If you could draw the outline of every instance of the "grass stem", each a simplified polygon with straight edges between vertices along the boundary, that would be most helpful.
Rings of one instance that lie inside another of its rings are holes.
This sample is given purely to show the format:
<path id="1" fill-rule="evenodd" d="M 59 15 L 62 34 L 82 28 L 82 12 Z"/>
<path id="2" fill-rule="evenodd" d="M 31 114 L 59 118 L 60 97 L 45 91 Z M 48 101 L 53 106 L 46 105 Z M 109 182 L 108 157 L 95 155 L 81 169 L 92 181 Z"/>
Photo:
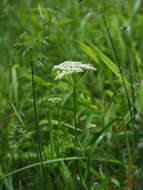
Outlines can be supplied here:
<path id="1" fill-rule="evenodd" d="M 41 164 L 41 169 L 43 173 L 43 163 L 42 152 L 40 138 L 40 134 L 38 133 L 40 133 L 37 117 L 37 107 L 36 102 L 35 87 L 34 72 L 33 62 L 32 58 L 32 54 L 30 51 L 30 57 L 31 59 L 30 64 L 31 68 L 31 72 L 32 80 L 31 78 L 32 82 L 32 96 L 33 102 L 34 116 L 35 130 L 36 132 L 35 139 L 38 144 L 38 151 L 37 155 L 39 160 Z"/>

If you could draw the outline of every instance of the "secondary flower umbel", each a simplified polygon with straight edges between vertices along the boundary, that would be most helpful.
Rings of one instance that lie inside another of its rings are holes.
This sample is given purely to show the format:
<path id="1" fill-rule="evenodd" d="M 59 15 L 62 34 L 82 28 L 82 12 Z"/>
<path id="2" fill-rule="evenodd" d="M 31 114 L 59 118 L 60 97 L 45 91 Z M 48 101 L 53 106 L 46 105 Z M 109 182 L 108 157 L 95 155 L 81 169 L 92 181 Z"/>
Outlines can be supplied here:
<path id="1" fill-rule="evenodd" d="M 73 75 L 71 74 L 76 73 L 83 72 L 89 70 L 97 70 L 90 64 L 82 64 L 82 62 L 66 61 L 62 63 L 53 67 L 53 70 L 58 72 L 58 74 L 56 78 L 54 79 L 57 80 L 62 79 L 64 77 L 68 75 Z"/>
<path id="2" fill-rule="evenodd" d="M 53 98 L 49 98 L 48 101 L 49 102 L 54 103 L 58 103 L 62 101 L 62 99 L 58 97 L 51 97 Z"/>

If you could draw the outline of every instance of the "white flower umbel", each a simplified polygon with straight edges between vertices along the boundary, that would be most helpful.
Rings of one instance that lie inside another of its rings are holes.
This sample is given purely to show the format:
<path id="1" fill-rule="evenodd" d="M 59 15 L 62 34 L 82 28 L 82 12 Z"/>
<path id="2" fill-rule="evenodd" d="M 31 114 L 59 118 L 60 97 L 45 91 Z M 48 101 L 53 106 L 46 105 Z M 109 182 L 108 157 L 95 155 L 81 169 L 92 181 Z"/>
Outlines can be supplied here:
<path id="1" fill-rule="evenodd" d="M 97 70 L 90 64 L 82 64 L 82 62 L 66 61 L 62 63 L 53 67 L 53 70 L 58 72 L 58 74 L 56 78 L 55 79 L 55 80 L 59 80 L 65 77 L 66 76 L 74 74 L 72 73 L 76 73 L 83 72 L 89 70 Z"/>
<path id="2" fill-rule="evenodd" d="M 48 102 L 55 103 L 60 103 L 58 102 L 62 101 L 62 99 L 57 97 L 51 97 L 53 98 L 49 98 L 48 101 Z"/>

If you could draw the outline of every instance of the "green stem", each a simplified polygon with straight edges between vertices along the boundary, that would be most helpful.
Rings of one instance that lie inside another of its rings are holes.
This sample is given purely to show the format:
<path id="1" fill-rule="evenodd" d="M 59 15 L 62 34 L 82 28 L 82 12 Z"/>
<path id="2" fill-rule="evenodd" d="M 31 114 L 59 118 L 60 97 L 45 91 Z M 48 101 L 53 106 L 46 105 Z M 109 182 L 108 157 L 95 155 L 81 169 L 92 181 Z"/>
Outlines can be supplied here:
<path id="1" fill-rule="evenodd" d="M 51 159 L 55 158 L 54 157 L 54 145 L 53 132 L 52 119 L 51 113 L 49 111 L 49 122 L 50 132 L 49 130 L 50 136 L 50 141 L 51 155 Z"/>
<path id="2" fill-rule="evenodd" d="M 32 54 L 30 51 L 30 55 L 31 61 L 30 63 L 31 69 L 32 80 L 31 78 L 32 82 L 32 96 L 33 102 L 34 116 L 35 130 L 36 132 L 35 139 L 38 144 L 38 149 L 37 156 L 41 164 L 41 169 L 43 173 L 43 165 L 42 152 L 40 138 L 39 132 L 40 133 L 37 117 L 37 107 L 36 102 L 35 87 L 34 72 L 33 62 L 32 58 Z"/>
<path id="3" fill-rule="evenodd" d="M 74 83 L 73 90 L 73 107 L 74 121 L 75 135 L 75 147 L 77 147 L 78 141 L 78 136 L 77 125 L 77 121 L 76 117 L 77 113 L 77 104 L 76 106 L 77 100 L 76 87 L 76 86 Z"/>
<path id="4" fill-rule="evenodd" d="M 122 69 L 120 65 L 120 62 L 118 57 L 116 51 L 111 35 L 106 19 L 104 14 L 103 5 L 101 2 L 101 0 L 99 0 L 101 11 L 102 9 L 102 13 L 103 21 L 106 27 L 107 32 L 112 48 L 115 58 L 116 62 L 118 66 L 122 81 L 124 89 L 125 89 L 126 96 L 129 110 L 129 112 L 131 120 L 132 127 L 134 128 L 134 121 L 132 111 L 132 107 L 129 96 L 127 88 L 124 77 Z M 126 139 L 127 146 L 129 159 L 132 164 L 133 161 L 131 151 L 129 140 L 128 134 L 126 134 Z M 102 4 L 102 8 L 101 6 Z M 126 131 L 124 132 L 126 133 Z"/>

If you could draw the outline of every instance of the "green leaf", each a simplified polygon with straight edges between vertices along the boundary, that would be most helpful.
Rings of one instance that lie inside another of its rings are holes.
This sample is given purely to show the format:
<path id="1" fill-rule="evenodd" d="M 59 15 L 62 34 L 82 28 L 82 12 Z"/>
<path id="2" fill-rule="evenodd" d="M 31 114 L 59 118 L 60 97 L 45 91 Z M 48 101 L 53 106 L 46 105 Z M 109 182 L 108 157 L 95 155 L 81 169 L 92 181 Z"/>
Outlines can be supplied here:
<path id="1" fill-rule="evenodd" d="M 52 83 L 50 82 L 48 82 L 44 80 L 40 77 L 34 74 L 34 80 L 38 82 L 42 85 L 47 87 L 52 85 Z M 23 74 L 22 77 L 29 79 L 31 79 L 31 74 Z"/>
<path id="2" fill-rule="evenodd" d="M 79 42 L 80 46 L 81 49 L 88 55 L 97 63 L 99 64 L 99 59 L 91 48 L 92 47 L 90 47 L 82 42 Z"/>
<path id="3" fill-rule="evenodd" d="M 123 81 L 123 79 L 119 70 L 118 66 L 110 59 L 93 44 L 90 41 L 89 45 L 84 44 L 86 43 L 80 42 L 79 41 L 80 47 L 87 55 L 89 55 L 98 65 L 99 63 L 99 58 L 115 75 L 121 80 L 119 81 Z M 124 80 L 127 86 L 128 85 L 129 85 L 128 81 L 124 78 Z"/>

